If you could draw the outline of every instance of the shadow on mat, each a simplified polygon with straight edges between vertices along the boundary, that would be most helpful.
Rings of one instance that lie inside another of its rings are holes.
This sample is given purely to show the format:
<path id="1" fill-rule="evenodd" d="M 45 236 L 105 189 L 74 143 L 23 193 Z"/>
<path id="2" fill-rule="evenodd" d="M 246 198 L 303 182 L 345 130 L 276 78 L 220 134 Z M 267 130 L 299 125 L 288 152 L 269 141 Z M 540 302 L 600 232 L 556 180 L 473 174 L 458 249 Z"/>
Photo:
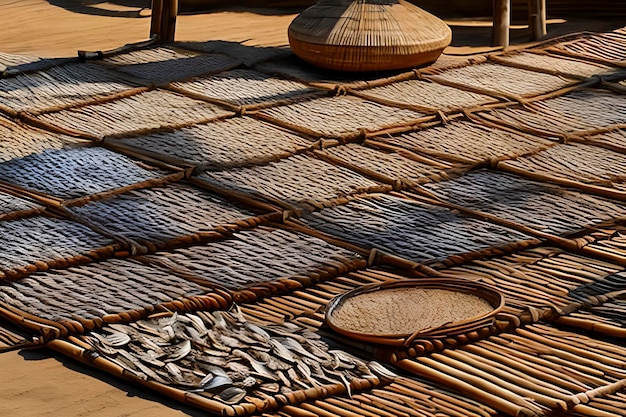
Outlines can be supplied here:
<path id="1" fill-rule="evenodd" d="M 47 0 L 50 4 L 67 10 L 76 13 L 107 17 L 138 18 L 143 18 L 151 16 L 149 12 L 151 5 L 151 0 L 113 0 L 109 1 L 103 0 Z M 115 8 L 107 8 L 106 3 L 122 6 L 120 9 L 137 9 L 135 10 L 115 10 Z"/>

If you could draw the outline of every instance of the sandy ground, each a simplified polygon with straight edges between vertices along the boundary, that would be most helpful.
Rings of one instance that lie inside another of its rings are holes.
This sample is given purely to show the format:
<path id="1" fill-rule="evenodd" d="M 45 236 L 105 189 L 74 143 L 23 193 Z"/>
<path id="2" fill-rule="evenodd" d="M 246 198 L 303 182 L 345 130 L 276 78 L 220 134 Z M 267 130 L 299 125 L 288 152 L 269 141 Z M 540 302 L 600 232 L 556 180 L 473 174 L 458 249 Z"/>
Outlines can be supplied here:
<path id="1" fill-rule="evenodd" d="M 24 417 L 39 416 L 108 416 L 161 416 L 201 415 L 201 413 L 157 397 L 103 374 L 89 370 L 47 350 L 0 353 L 0 416 Z M 104 50 L 147 39 L 150 25 L 149 10 L 141 8 L 142 0 L 121 1 L 125 6 L 91 0 L 92 6 L 80 7 L 80 0 L 0 0 L 0 22 L 2 29 L 0 40 L 0 52 L 31 54 L 47 57 L 75 56 L 77 50 Z M 245 41 L 250 45 L 283 45 L 287 43 L 286 29 L 295 15 L 291 12 L 229 11 L 179 16 L 177 28 L 177 40 L 201 40 L 218 39 L 232 41 Z M 490 31 L 489 22 L 453 22 L 454 44 L 446 53 L 461 54 L 488 50 Z M 548 31 L 553 35 L 584 30 L 610 30 L 624 25 L 624 21 L 571 21 L 552 19 Z M 513 26 L 512 43 L 522 43 L 528 40 L 523 26 Z"/>

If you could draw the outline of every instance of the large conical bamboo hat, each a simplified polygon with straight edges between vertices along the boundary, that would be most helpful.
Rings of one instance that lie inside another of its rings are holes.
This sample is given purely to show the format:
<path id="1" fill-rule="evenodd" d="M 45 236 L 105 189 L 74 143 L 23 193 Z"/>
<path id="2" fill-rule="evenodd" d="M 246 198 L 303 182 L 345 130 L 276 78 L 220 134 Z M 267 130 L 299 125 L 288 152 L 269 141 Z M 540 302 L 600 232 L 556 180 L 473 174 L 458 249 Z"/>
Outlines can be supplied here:
<path id="1" fill-rule="evenodd" d="M 451 30 L 443 21 L 427 12 L 403 0 L 320 0 L 317 4 L 303 11 L 291 24 L 288 32 L 290 45 L 294 53 L 306 61 L 318 66 L 330 69 L 348 71 L 377 71 L 413 67 L 436 61 L 443 50 L 451 42 Z"/>

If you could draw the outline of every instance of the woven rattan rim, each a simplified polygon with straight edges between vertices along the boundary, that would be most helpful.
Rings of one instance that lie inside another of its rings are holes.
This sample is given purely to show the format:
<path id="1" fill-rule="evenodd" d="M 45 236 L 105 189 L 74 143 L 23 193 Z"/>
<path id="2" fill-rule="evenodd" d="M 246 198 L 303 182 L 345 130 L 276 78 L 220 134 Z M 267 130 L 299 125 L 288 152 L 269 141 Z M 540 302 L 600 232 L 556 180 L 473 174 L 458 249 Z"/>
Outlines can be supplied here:
<path id="1" fill-rule="evenodd" d="M 497 314 L 506 306 L 504 296 L 494 288 L 478 282 L 455 278 L 422 278 L 418 279 L 402 280 L 380 284 L 366 285 L 347 292 L 336 297 L 328 303 L 325 316 L 325 322 L 334 331 L 350 338 L 365 342 L 385 345 L 400 346 L 409 346 L 414 340 L 436 338 L 466 333 L 493 323 Z M 490 312 L 453 323 L 448 323 L 438 327 L 422 330 L 412 333 L 375 335 L 353 331 L 338 326 L 333 318 L 333 314 L 338 310 L 347 299 L 363 294 L 386 290 L 411 287 L 425 289 L 438 289 L 459 292 L 476 296 L 488 302 L 493 308 Z"/>

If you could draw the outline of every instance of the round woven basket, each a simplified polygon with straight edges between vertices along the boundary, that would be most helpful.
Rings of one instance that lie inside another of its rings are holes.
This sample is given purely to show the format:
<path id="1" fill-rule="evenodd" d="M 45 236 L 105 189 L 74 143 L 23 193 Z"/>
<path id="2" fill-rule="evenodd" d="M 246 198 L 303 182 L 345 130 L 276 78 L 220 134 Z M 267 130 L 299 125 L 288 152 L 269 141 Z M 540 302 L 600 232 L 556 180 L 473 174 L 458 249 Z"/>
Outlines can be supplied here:
<path id="1" fill-rule="evenodd" d="M 406 280 L 363 286 L 343 294 L 331 300 L 326 311 L 326 322 L 331 329 L 350 338 L 370 343 L 399 346 L 407 346 L 417 339 L 434 339 L 467 333 L 492 324 L 496 316 L 504 306 L 504 299 L 501 293 L 490 287 L 473 281 L 451 278 L 427 278 L 416 280 Z"/>
<path id="2" fill-rule="evenodd" d="M 291 49 L 298 56 L 308 62 L 327 69 L 346 71 L 377 71 L 399 69 L 419 66 L 436 61 L 443 50 L 451 41 L 451 30 L 442 20 L 403 0 L 320 0 L 317 4 L 303 11 L 290 25 L 288 32 Z"/>

